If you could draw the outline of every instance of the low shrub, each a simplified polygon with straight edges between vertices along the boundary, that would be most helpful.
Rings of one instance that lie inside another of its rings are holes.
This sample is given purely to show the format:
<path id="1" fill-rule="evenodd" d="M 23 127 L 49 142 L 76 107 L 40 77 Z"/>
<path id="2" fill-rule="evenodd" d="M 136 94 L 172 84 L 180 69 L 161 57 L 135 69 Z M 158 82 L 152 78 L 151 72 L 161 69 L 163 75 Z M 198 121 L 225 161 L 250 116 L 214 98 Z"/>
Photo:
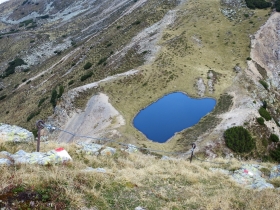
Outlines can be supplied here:
<path id="1" fill-rule="evenodd" d="M 40 114 L 40 111 L 35 111 L 37 112 L 33 112 L 27 117 L 27 121 L 28 123 L 31 119 Z"/>
<path id="2" fill-rule="evenodd" d="M 105 58 L 101 58 L 97 64 L 97 65 L 101 65 L 101 64 L 106 62 L 107 58 L 108 57 L 103 57 Z"/>
<path id="3" fill-rule="evenodd" d="M 268 8 L 272 6 L 272 3 L 268 2 L 264 0 L 245 0 L 247 7 L 251 9 L 263 9 Z"/>
<path id="4" fill-rule="evenodd" d="M 45 101 L 48 97 L 47 97 L 40 99 L 39 104 L 38 102 L 38 107 L 40 107 Z"/>
<path id="5" fill-rule="evenodd" d="M 275 149 L 270 151 L 270 157 L 274 160 L 278 162 L 280 162 L 280 147 L 279 146 Z"/>
<path id="6" fill-rule="evenodd" d="M 264 80 L 263 80 L 259 80 L 259 81 L 263 86 L 267 91 L 269 86 Z"/>
<path id="7" fill-rule="evenodd" d="M 64 88 L 61 84 L 59 87 L 59 92 L 57 96 L 57 98 L 60 98 L 64 92 Z"/>
<path id="8" fill-rule="evenodd" d="M 269 138 L 269 140 L 271 140 L 273 142 L 278 142 L 279 141 L 279 137 L 275 134 L 271 134 Z"/>
<path id="9" fill-rule="evenodd" d="M 2 95 L 4 96 L 0 96 L 0 101 L 6 98 L 8 96 L 6 95 Z"/>
<path id="10" fill-rule="evenodd" d="M 226 145 L 235 152 L 241 153 L 250 152 L 255 146 L 255 142 L 248 130 L 244 128 L 241 126 L 238 126 L 227 129 L 224 133 L 224 136 Z"/>
<path id="11" fill-rule="evenodd" d="M 52 92 L 50 102 L 54 108 L 56 106 L 57 96 L 58 94 L 55 88 L 54 90 L 53 88 Z"/>
<path id="12" fill-rule="evenodd" d="M 70 80 L 68 83 L 69 86 L 73 84 L 74 82 L 74 80 Z"/>
<path id="13" fill-rule="evenodd" d="M 269 113 L 265 108 L 261 107 L 259 110 L 259 114 L 267 121 L 271 120 L 272 119 Z"/>
<path id="14" fill-rule="evenodd" d="M 87 79 L 93 75 L 93 72 L 88 72 L 88 73 L 84 75 L 79 79 L 82 81 L 86 80 Z"/>
<path id="15" fill-rule="evenodd" d="M 257 118 L 257 121 L 260 125 L 264 125 L 264 119 L 262 117 L 258 117 L 260 118 Z"/>
<path id="16" fill-rule="evenodd" d="M 85 70 L 89 69 L 92 65 L 92 63 L 88 62 L 84 65 L 83 69 L 84 67 Z"/>

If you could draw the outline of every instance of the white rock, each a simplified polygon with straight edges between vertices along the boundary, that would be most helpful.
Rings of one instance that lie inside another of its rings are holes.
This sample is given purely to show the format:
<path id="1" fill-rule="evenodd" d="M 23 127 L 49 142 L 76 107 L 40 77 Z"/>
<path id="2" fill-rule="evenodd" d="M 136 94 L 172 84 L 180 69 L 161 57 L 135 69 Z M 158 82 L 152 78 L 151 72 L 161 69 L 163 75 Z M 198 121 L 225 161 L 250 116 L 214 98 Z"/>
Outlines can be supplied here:
<path id="1" fill-rule="evenodd" d="M 34 141 L 34 137 L 33 133 L 25 129 L 18 126 L 13 125 L 13 126 L 11 125 L 0 123 L 0 139 L 3 141 L 21 142 L 30 142 Z"/>

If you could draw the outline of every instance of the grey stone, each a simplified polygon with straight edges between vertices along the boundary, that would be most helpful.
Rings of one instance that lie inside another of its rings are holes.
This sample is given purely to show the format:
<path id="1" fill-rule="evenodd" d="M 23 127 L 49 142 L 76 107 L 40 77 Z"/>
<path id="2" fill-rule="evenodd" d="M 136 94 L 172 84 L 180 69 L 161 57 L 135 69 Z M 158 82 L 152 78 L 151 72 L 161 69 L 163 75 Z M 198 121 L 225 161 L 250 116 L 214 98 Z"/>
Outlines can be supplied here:
<path id="1" fill-rule="evenodd" d="M 271 179 L 275 178 L 280 177 L 280 165 L 276 165 L 278 166 L 274 166 L 271 170 L 270 175 L 270 179 Z"/>
<path id="2" fill-rule="evenodd" d="M 25 129 L 18 126 L 13 125 L 13 126 L 11 125 L 0 123 L 0 139 L 4 141 L 21 142 L 30 142 L 34 141 L 34 138 L 33 133 Z"/>
<path id="3" fill-rule="evenodd" d="M 136 210 L 146 210 L 146 209 L 140 206 L 139 206 L 134 209 Z"/>
<path id="4" fill-rule="evenodd" d="M 93 172 L 106 173 L 106 169 L 102 168 L 96 168 L 88 167 L 82 171 L 87 172 Z"/>
<path id="5" fill-rule="evenodd" d="M 12 165 L 12 163 L 9 159 L 1 158 L 0 159 L 0 166 L 3 165 L 7 165 L 8 166 Z"/>
<path id="6" fill-rule="evenodd" d="M 126 148 L 125 152 L 130 153 L 134 153 L 138 151 L 137 147 L 135 145 L 129 144 L 128 143 L 127 150 Z"/>
<path id="7" fill-rule="evenodd" d="M 92 155 L 98 155 L 100 150 L 103 148 L 103 145 L 92 143 L 84 143 L 82 142 L 77 144 L 80 145 L 82 147 L 81 151 L 87 154 Z"/>
<path id="8" fill-rule="evenodd" d="M 41 165 L 54 164 L 65 163 L 63 162 L 71 161 L 72 159 L 67 152 L 63 149 L 61 150 L 53 150 L 46 153 L 37 152 L 29 153 L 26 152 L 22 150 L 20 150 L 14 154 L 10 154 L 9 157 L 13 159 L 14 163 L 12 164 L 37 164 Z"/>

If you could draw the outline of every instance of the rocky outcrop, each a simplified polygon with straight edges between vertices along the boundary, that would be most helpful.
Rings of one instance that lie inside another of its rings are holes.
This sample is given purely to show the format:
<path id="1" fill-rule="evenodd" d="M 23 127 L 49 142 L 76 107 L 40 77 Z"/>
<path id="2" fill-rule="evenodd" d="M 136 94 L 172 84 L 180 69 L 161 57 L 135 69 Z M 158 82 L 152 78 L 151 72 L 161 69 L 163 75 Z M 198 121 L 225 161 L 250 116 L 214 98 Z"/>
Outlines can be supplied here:
<path id="1" fill-rule="evenodd" d="M 20 150 L 14 154 L 4 151 L 0 152 L 0 155 L 5 158 L 0 158 L 0 165 L 11 165 L 16 164 L 14 165 L 23 164 L 37 164 L 41 165 L 58 164 L 64 163 L 73 160 L 70 156 L 67 151 L 62 148 L 57 148 L 59 149 L 48 151 L 50 152 L 45 153 L 39 152 L 35 152 L 29 153 L 22 150 Z"/>
<path id="2" fill-rule="evenodd" d="M 21 127 L 13 125 L 3 124 L 5 123 L 0 123 L 0 141 L 4 141 L 4 142 L 8 141 L 15 142 L 30 142 L 34 141 L 34 134 L 29 131 Z"/>
<path id="3" fill-rule="evenodd" d="M 254 164 L 245 164 L 239 169 L 234 171 L 234 172 L 222 169 L 212 168 L 209 169 L 213 171 L 218 171 L 231 177 L 232 180 L 241 185 L 247 188 L 252 189 L 256 189 L 260 190 L 268 188 L 274 188 L 274 186 L 267 181 L 268 180 L 263 177 L 265 177 L 261 171 L 262 167 L 260 165 Z M 274 169 L 272 169 L 271 174 L 273 174 Z"/>

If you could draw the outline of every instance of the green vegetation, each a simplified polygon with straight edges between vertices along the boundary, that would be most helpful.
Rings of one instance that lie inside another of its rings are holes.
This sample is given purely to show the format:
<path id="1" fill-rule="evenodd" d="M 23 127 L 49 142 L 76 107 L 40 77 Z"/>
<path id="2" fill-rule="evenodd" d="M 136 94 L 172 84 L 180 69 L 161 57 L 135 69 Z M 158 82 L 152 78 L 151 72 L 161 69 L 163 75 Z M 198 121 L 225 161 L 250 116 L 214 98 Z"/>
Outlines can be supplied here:
<path id="1" fill-rule="evenodd" d="M 89 72 L 85 74 L 86 75 L 81 76 L 80 80 L 83 81 L 89 78 L 93 75 L 93 72 Z"/>
<path id="2" fill-rule="evenodd" d="M 278 142 L 279 141 L 279 137 L 275 134 L 271 134 L 269 138 L 269 140 L 271 140 L 273 142 Z"/>
<path id="3" fill-rule="evenodd" d="M 0 96 L 0 101 L 6 98 L 7 96 L 8 95 L 4 95 Z"/>
<path id="4" fill-rule="evenodd" d="M 58 94 L 56 89 L 53 89 L 52 92 L 50 102 L 54 108 L 56 106 L 57 98 Z"/>
<path id="5" fill-rule="evenodd" d="M 38 107 L 39 107 L 45 102 L 48 97 L 47 97 L 40 99 L 39 104 L 38 102 Z"/>
<path id="6" fill-rule="evenodd" d="M 270 155 L 272 159 L 278 162 L 280 162 L 280 147 L 279 146 L 273 150 L 270 151 Z"/>
<path id="7" fill-rule="evenodd" d="M 92 65 L 92 63 L 88 62 L 84 65 L 83 69 L 84 67 L 85 70 L 89 69 Z"/>
<path id="8" fill-rule="evenodd" d="M 267 8 L 272 6 L 273 5 L 269 2 L 264 1 L 266 0 L 245 0 L 247 7 L 251 9 L 262 9 Z"/>
<path id="9" fill-rule="evenodd" d="M 264 125 L 264 119 L 262 117 L 258 117 L 260 118 L 257 118 L 257 121 L 260 125 Z"/>
<path id="10" fill-rule="evenodd" d="M 19 66 L 26 64 L 21 58 L 17 58 L 13 61 L 9 62 L 9 66 L 2 75 L 2 78 L 8 77 L 10 75 L 15 73 L 15 69 L 18 65 Z"/>
<path id="11" fill-rule="evenodd" d="M 133 21 L 132 25 L 138 25 L 142 22 L 138 20 L 134 22 Z"/>
<path id="12" fill-rule="evenodd" d="M 74 82 L 74 80 L 70 80 L 68 83 L 69 86 L 73 84 Z"/>
<path id="13" fill-rule="evenodd" d="M 267 121 L 271 120 L 272 119 L 269 113 L 265 108 L 261 107 L 259 110 L 259 114 Z"/>
<path id="14" fill-rule="evenodd" d="M 276 9 L 277 12 L 280 12 L 280 0 L 276 0 L 274 5 Z"/>
<path id="15" fill-rule="evenodd" d="M 264 80 L 263 80 L 259 80 L 259 81 L 263 86 L 267 91 L 269 86 Z"/>
<path id="16" fill-rule="evenodd" d="M 105 58 L 101 58 L 97 64 L 97 65 L 101 65 L 101 64 L 106 62 L 107 58 L 108 57 L 103 57 Z"/>
<path id="17" fill-rule="evenodd" d="M 228 129 L 224 132 L 225 142 L 227 146 L 235 152 L 242 153 L 250 152 L 255 146 L 255 142 L 248 130 L 244 128 L 241 126 L 236 126 L 238 127 L 233 127 Z"/>
<path id="18" fill-rule="evenodd" d="M 29 24 L 33 24 L 32 25 L 36 23 L 32 20 L 34 19 L 29 19 L 27 20 L 26 20 L 22 22 L 20 22 L 19 27 L 28 26 Z"/>
<path id="19" fill-rule="evenodd" d="M 36 111 L 31 113 L 30 114 L 27 118 L 27 122 L 29 122 L 31 119 L 40 114 L 40 111 Z"/>
<path id="20" fill-rule="evenodd" d="M 49 18 L 49 15 L 42 15 L 44 16 L 40 16 L 37 18 L 45 19 Z"/>
<path id="21" fill-rule="evenodd" d="M 57 98 L 60 98 L 64 92 L 64 88 L 61 84 L 59 87 L 59 92 L 57 96 Z"/>

